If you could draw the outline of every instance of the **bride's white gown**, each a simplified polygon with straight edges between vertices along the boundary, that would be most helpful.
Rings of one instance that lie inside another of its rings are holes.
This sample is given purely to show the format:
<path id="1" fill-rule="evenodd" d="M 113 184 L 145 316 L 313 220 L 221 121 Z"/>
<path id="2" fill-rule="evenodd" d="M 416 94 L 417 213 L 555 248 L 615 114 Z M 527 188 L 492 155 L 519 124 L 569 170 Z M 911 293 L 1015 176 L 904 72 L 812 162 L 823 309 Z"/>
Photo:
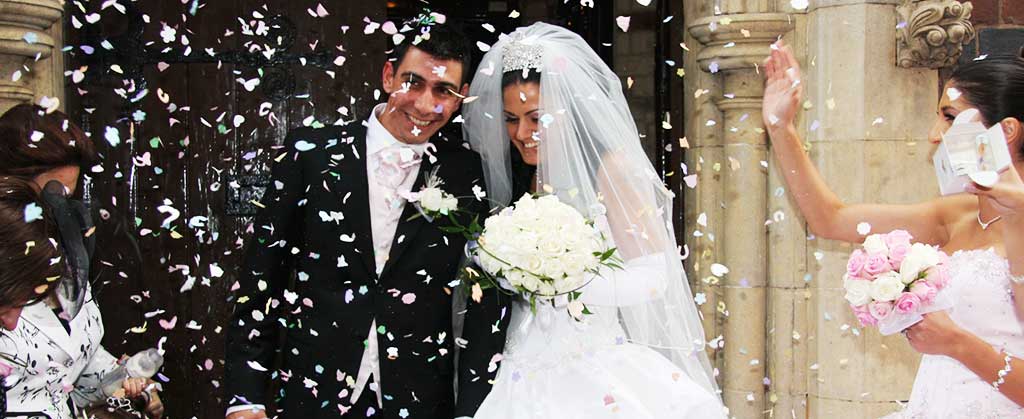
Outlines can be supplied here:
<path id="1" fill-rule="evenodd" d="M 948 311 L 950 316 L 959 326 L 976 335 L 997 349 L 1002 349 L 1016 356 L 1024 356 L 1024 333 L 1015 312 L 1012 297 L 1008 261 L 990 249 L 983 250 L 957 251 L 950 259 L 951 290 L 958 302 Z M 936 355 L 923 355 L 910 399 L 905 410 L 886 417 L 886 419 L 911 418 L 1024 418 L 1024 410 L 953 358 Z"/>
<path id="2" fill-rule="evenodd" d="M 594 314 L 584 316 L 582 321 L 573 320 L 565 309 L 538 302 L 536 316 L 532 313 L 528 302 L 517 300 L 513 307 L 506 348 L 494 386 L 474 417 L 478 419 L 516 419 L 539 418 L 581 419 L 618 418 L 626 419 L 703 418 L 724 418 L 722 405 L 718 398 L 698 385 L 666 358 L 648 347 L 627 343 L 613 307 L 588 306 Z"/>

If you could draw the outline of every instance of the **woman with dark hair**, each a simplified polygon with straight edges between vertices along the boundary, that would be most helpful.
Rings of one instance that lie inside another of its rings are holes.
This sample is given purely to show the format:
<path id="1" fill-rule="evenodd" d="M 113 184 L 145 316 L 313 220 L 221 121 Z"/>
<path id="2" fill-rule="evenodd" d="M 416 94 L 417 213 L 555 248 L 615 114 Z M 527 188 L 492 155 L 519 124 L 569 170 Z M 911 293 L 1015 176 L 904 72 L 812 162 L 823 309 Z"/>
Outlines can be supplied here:
<path id="1" fill-rule="evenodd" d="M 65 264 L 57 245 L 57 229 L 51 218 L 43 212 L 38 213 L 40 218 L 34 218 L 34 211 L 43 207 L 37 193 L 27 182 L 12 177 L 1 177 L 0 182 L 0 325 L 7 331 L 15 330 L 24 307 L 50 297 L 56 291 L 55 282 L 65 273 Z"/>
<path id="2" fill-rule="evenodd" d="M 0 172 L 11 184 L 21 182 L 13 196 L 33 200 L 16 209 L 26 221 L 40 219 L 48 222 L 52 239 L 45 243 L 36 243 L 33 247 L 55 246 L 56 256 L 50 258 L 61 266 L 46 277 L 51 283 L 47 285 L 45 298 L 26 300 L 23 296 L 4 302 L 4 319 L 20 314 L 0 341 L 0 350 L 16 365 L 5 381 L 8 410 L 14 412 L 40 412 L 52 418 L 72 418 L 77 410 L 103 404 L 111 396 L 134 398 L 141 396 L 150 398 L 145 411 L 152 417 L 162 417 L 162 403 L 147 378 L 128 378 L 119 383 L 125 394 L 111 388 L 118 383 L 105 383 L 104 378 L 119 367 L 117 360 L 100 345 L 104 332 L 99 309 L 91 294 L 88 272 L 92 249 L 92 225 L 89 213 L 81 202 L 67 198 L 75 193 L 81 167 L 96 160 L 91 140 L 61 112 L 46 112 L 42 107 L 19 104 L 0 117 Z M 27 247 L 19 236 L 0 233 L 0 247 Z"/>
<path id="3" fill-rule="evenodd" d="M 766 77 L 763 116 L 777 161 L 791 193 L 813 234 L 823 238 L 860 244 L 864 238 L 857 232 L 859 223 L 868 223 L 876 233 L 900 229 L 908 231 L 918 242 L 939 246 L 949 255 L 950 291 L 957 301 L 951 309 L 925 314 L 924 320 L 904 331 L 912 348 L 924 354 L 907 408 L 890 416 L 902 418 L 1022 417 L 1024 410 L 1024 361 L 1016 356 L 1024 354 L 1024 331 L 1019 313 L 1024 313 L 1024 298 L 1012 297 L 1024 292 L 1024 185 L 1019 174 L 1024 168 L 1024 59 L 1013 56 L 983 58 L 957 67 L 943 90 L 930 140 L 937 145 L 959 114 L 976 108 L 985 127 L 1001 126 L 1013 163 L 999 175 L 999 182 L 991 187 L 974 184 L 967 185 L 967 194 L 952 195 L 913 205 L 845 204 L 830 190 L 805 152 L 794 124 L 801 101 L 800 69 L 792 52 L 780 43 L 773 46 L 765 67 Z"/>

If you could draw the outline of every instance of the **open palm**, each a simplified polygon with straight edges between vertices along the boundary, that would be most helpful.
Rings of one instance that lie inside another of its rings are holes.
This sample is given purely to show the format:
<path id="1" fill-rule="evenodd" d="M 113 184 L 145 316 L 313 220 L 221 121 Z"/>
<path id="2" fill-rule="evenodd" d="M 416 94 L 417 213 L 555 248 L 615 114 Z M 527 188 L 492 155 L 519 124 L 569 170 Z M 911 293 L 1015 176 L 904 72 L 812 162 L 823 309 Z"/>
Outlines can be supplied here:
<path id="1" fill-rule="evenodd" d="M 800 80 L 800 67 L 791 49 L 780 41 L 773 45 L 770 56 L 765 62 L 765 75 L 766 79 L 762 110 L 764 123 L 768 130 L 785 127 L 794 123 L 800 103 L 802 87 Z"/>

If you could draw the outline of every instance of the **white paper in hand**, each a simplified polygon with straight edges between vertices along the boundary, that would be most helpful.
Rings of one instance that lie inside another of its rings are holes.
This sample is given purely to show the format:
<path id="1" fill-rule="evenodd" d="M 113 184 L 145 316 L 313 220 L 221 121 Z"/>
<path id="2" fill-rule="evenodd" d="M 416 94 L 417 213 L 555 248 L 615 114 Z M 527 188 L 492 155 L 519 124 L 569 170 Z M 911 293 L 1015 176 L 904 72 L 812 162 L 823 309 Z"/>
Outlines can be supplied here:
<path id="1" fill-rule="evenodd" d="M 944 135 L 941 143 L 933 157 L 933 161 L 942 196 L 964 192 L 966 186 L 973 181 L 983 186 L 990 187 L 998 181 L 998 174 L 1009 167 L 1011 160 L 1005 138 L 1001 126 L 997 124 L 987 130 L 981 122 L 980 113 L 975 109 L 968 109 L 958 115 L 949 129 Z"/>

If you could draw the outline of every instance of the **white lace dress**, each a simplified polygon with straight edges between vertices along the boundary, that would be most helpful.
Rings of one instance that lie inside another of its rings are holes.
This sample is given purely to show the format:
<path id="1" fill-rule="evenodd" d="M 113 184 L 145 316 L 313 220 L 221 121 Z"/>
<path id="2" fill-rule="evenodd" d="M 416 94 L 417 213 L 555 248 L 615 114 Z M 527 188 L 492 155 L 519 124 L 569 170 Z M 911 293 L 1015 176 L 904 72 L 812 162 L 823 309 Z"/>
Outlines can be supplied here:
<path id="1" fill-rule="evenodd" d="M 948 311 L 950 316 L 959 326 L 976 335 L 994 347 L 1018 356 L 1024 355 L 1024 332 L 1014 310 L 1010 284 L 1008 261 L 992 250 L 957 251 L 950 258 L 951 291 L 956 300 L 954 307 Z M 997 391 L 988 383 L 954 359 L 938 355 L 923 355 L 910 399 L 904 410 L 890 415 L 885 419 L 916 418 L 1024 418 L 1024 410 Z"/>
<path id="2" fill-rule="evenodd" d="M 475 415 L 474 419 L 518 419 L 541 418 L 578 419 L 623 418 L 638 419 L 693 418 L 725 418 L 719 398 L 698 385 L 666 358 L 649 348 L 628 343 L 613 309 L 591 306 L 595 314 L 585 315 L 582 322 L 573 321 L 564 308 L 558 309 L 538 303 L 536 316 L 532 314 L 528 303 L 519 300 L 514 306 L 504 358 L 492 390 Z"/>

